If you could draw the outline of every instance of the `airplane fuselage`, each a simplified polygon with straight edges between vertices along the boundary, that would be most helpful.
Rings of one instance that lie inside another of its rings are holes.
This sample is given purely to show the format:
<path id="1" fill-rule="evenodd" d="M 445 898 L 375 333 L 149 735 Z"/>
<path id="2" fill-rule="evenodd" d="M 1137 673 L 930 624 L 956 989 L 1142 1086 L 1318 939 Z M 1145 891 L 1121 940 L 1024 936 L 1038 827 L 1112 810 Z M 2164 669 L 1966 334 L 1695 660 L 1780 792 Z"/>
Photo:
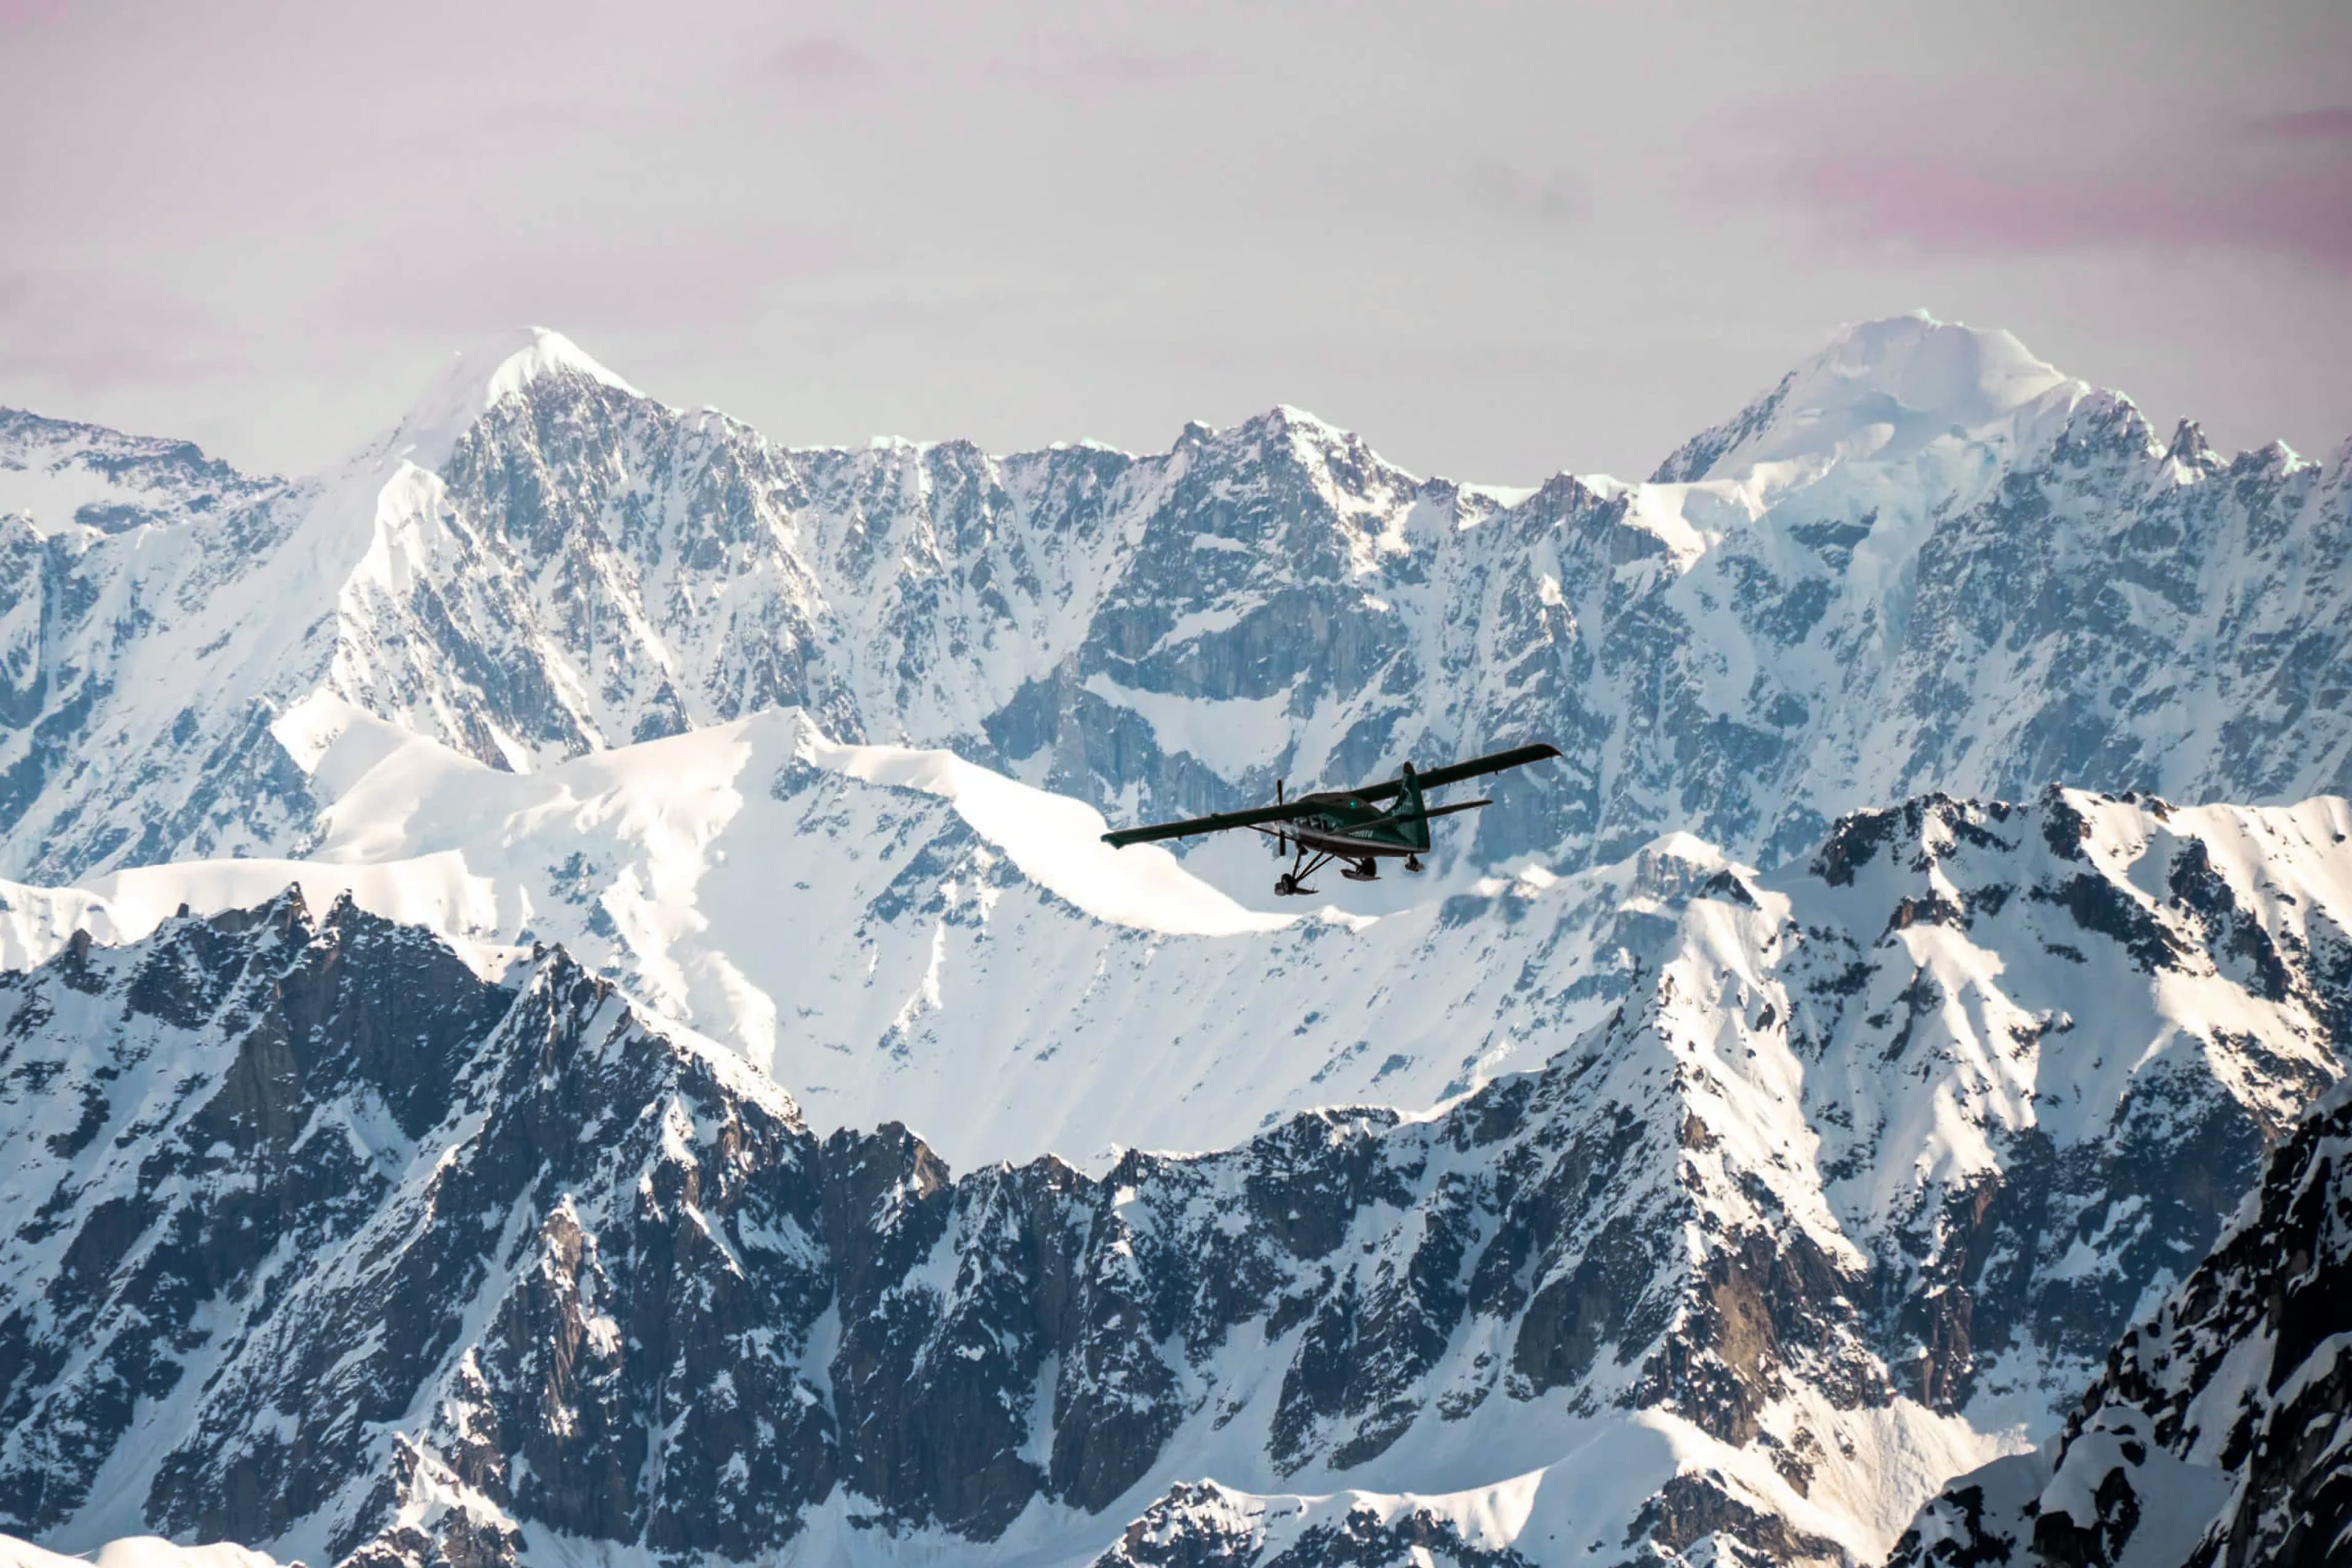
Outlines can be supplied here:
<path id="1" fill-rule="evenodd" d="M 1285 824 L 1280 835 L 1316 851 L 1350 859 L 1382 857 L 1412 857 L 1429 851 L 1431 844 L 1427 817 L 1415 816 L 1401 819 L 1393 807 L 1335 793 L 1304 797 L 1300 804 L 1312 804 L 1323 809 Z"/>

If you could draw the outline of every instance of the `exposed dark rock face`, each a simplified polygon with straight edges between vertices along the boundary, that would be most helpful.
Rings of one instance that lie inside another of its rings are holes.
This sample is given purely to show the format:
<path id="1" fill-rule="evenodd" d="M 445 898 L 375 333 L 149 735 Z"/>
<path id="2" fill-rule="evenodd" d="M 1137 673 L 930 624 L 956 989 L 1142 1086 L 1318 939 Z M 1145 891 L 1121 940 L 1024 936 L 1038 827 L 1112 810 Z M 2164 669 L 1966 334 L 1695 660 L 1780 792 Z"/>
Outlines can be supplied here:
<path id="1" fill-rule="evenodd" d="M 0 408 L 0 468 L 59 479 L 64 494 L 110 496 L 32 520 L 23 513 L 0 513 L 0 814 L 12 867 L 150 863 L 192 854 L 227 854 L 298 842 L 316 807 L 300 771 L 268 731 L 276 710 L 255 682 L 224 675 L 236 656 L 219 632 L 242 613 L 259 622 L 289 613 L 286 604 L 254 609 L 256 569 L 288 543 L 315 490 L 274 478 L 244 476 L 192 447 Z M 324 605 L 307 607 L 313 618 L 332 616 Z"/>
<path id="2" fill-rule="evenodd" d="M 803 1341 L 831 1289 L 817 1258 L 809 1140 L 779 1095 L 744 1097 L 705 1061 L 646 1037 L 604 985 L 555 956 L 514 989 L 483 984 L 436 942 L 339 906 L 315 927 L 292 896 L 250 916 L 179 921 L 142 948 L 88 955 L 92 991 L 71 996 L 73 974 L 19 977 L 8 1001 L 16 1081 L 37 1083 L 61 1058 L 122 1094 L 100 1142 L 59 1163 L 40 1219 L 16 1232 L 0 1365 L 9 1438 L 0 1449 L 0 1503 L 19 1529 L 51 1529 L 86 1501 L 96 1458 L 138 1430 L 161 1442 L 143 1510 L 159 1529 L 205 1539 L 268 1540 L 322 1514 L 337 1555 L 356 1549 L 376 1522 L 351 1492 L 370 1473 L 432 1471 L 495 1504 L 583 1537 L 747 1554 L 831 1489 L 834 1438 L 823 1396 L 783 1359 L 754 1352 Z M 438 1401 L 397 1466 L 391 1438 L 426 1390 Z"/>
<path id="3" fill-rule="evenodd" d="M 11 1529 L 46 1533 L 74 1518 L 101 1466 L 138 1432 L 158 1450 L 140 1478 L 153 1528 L 201 1539 L 319 1542 L 334 1557 L 509 1560 L 539 1527 L 572 1538 L 747 1559 L 786 1542 L 838 1484 L 896 1524 L 992 1538 L 1036 1496 L 1098 1513 L 1153 1472 L 1177 1429 L 1204 1418 L 1256 1431 L 1275 1473 L 1351 1468 L 1384 1454 L 1439 1395 L 1452 1420 L 1572 1385 L 1622 1404 L 1666 1402 L 1738 1442 L 1785 1367 L 1885 1401 L 1852 1310 L 1813 1300 L 1811 1322 L 1774 1312 L 1809 1289 L 1859 1289 L 1802 1249 L 1745 1232 L 1723 1267 L 1688 1278 L 1676 1257 L 1696 1201 L 1675 1175 L 1672 1095 L 1602 1096 L 1600 1052 L 1484 1090 L 1454 1115 L 1414 1124 L 1383 1112 L 1308 1115 L 1232 1152 L 1185 1159 L 1131 1154 L 1098 1181 L 1052 1160 L 954 1179 L 903 1129 L 816 1142 L 762 1079 L 649 1033 L 604 986 L 551 953 L 504 985 L 484 984 L 431 940 L 340 905 L 315 926 L 293 897 L 247 915 L 177 922 L 122 951 L 84 948 L 7 985 L 8 1067 L 17 1124 L 77 1128 L 15 1173 L 43 1198 L 13 1240 L 0 1342 L 0 1502 Z M 1356 1562 L 1439 1528 L 1347 1519 L 1292 1543 L 1298 1562 Z M 1759 1320 L 1718 1310 L 1728 1280 L 1754 1274 Z M 432 1529 L 399 1521 L 439 1498 Z"/>
<path id="4" fill-rule="evenodd" d="M 1837 1542 L 1807 1534 L 1729 1496 L 1722 1488 L 1699 1476 L 1678 1476 L 1665 1484 L 1628 1531 L 1625 1545 L 1647 1543 L 1669 1552 L 1679 1552 L 1696 1542 L 1719 1542 L 1735 1562 L 1753 1552 L 1768 1562 L 1790 1566 L 1842 1563 L 1847 1556 Z"/>
<path id="5" fill-rule="evenodd" d="M 955 1180 L 903 1129 L 816 1142 L 781 1095 L 752 1074 L 649 1033 L 604 984 L 551 953 L 504 985 L 483 983 L 430 939 L 340 905 L 315 926 L 292 895 L 250 914 L 178 921 L 132 949 L 87 947 L 7 985 L 8 1067 L 16 1125 L 73 1127 L 13 1173 L 43 1198 L 14 1238 L 0 1337 L 0 1506 L 11 1529 L 53 1531 L 88 1503 L 98 1470 L 138 1432 L 159 1451 L 141 1477 L 153 1528 L 201 1539 L 320 1542 L 334 1557 L 509 1560 L 536 1526 L 573 1538 L 748 1559 L 793 1539 L 807 1509 L 844 1485 L 896 1521 L 991 1538 L 1039 1493 L 1097 1512 L 1150 1473 L 1172 1430 L 1213 1399 L 1267 1406 L 1282 1468 L 1375 1455 L 1411 1423 L 1477 1278 L 1504 1327 L 1584 1229 L 1652 1183 L 1622 1110 L 1588 1137 L 1573 1131 L 1577 1069 L 1486 1093 L 1469 1115 L 1407 1128 L 1384 1116 L 1309 1116 L 1233 1153 L 1183 1161 L 1133 1154 L 1100 1182 L 1049 1160 Z M 1276 1387 L 1219 1388 L 1214 1355 L 1279 1314 L 1304 1336 Z M 1626 1256 L 1612 1329 L 1656 1334 L 1674 1310 L 1655 1246 Z M 425 1497 L 442 1500 L 431 1531 L 399 1521 Z M 1349 1524 L 1331 1539 L 1359 1555 L 1375 1545 Z M 1491 1156 L 1526 1173 L 1528 1186 L 1484 1169 Z"/>
<path id="6" fill-rule="evenodd" d="M 2017 1457 L 1949 1484 L 1896 1545 L 1893 1564 L 2048 1564 L 2054 1568 L 2111 1568 L 2126 1562 L 2161 1568 L 2341 1563 L 2352 1539 L 2352 1089 L 2337 1089 L 2314 1108 L 2272 1156 L 2261 1182 L 2218 1247 L 2147 1319 L 2126 1331 L 2063 1430 L 2038 1454 Z"/>
<path id="7" fill-rule="evenodd" d="M 1958 1048 L 1976 1059 L 1961 1075 L 1986 1114 L 1977 1124 L 1998 1156 L 1972 1176 L 1920 1188 L 1916 1205 L 1888 1229 L 1872 1292 L 1883 1334 L 1901 1387 L 1931 1405 L 1958 1409 L 1976 1396 L 2001 1352 L 2027 1348 L 2051 1363 L 2090 1366 L 2158 1287 L 2213 1244 L 2223 1215 L 2257 1177 L 2263 1153 L 2297 1109 L 2340 1074 L 2352 1045 L 2337 1024 L 2340 966 L 2348 949 L 2344 912 L 2289 900 L 2284 923 L 2246 920 L 2263 874 L 2216 871 L 2212 850 L 2160 802 L 2147 802 L 2126 831 L 2098 799 L 2051 790 L 2031 805 L 1965 803 L 1935 796 L 1842 821 L 1812 861 L 1812 874 L 1843 899 L 1872 890 L 1860 910 L 1896 910 L 1860 968 L 1867 915 L 1835 930 L 1815 923 L 1787 963 L 1792 1050 L 1827 1068 L 1834 1059 L 1942 1082 L 1927 1064 Z M 2259 1047 L 2245 1059 L 2273 1089 L 2249 1098 L 2231 1089 L 2239 1038 L 2221 1056 L 2147 1054 L 2117 1085 L 2098 1137 L 2084 1137 L 2074 1108 L 2116 1053 L 2145 1049 L 2117 985 L 2210 986 L 2289 1002 L 2282 1051 Z M 1874 1167 L 1885 1135 L 1854 1118 L 1881 1115 L 1858 1077 L 1837 1100 L 1826 1072 L 1808 1111 L 1824 1136 L 1823 1172 L 1834 1184 Z M 2004 952 L 2011 1016 L 1962 1022 L 1985 999 L 1966 967 L 1941 959 L 1989 940 Z M 2084 1027 L 2108 1031 L 2112 1044 L 2077 1052 L 2065 1037 Z M 1926 960 L 1907 968 L 1887 950 L 1915 939 Z M 2059 962 L 2044 990 L 2026 977 L 2052 957 Z M 1950 933 L 1920 939 L 1901 936 L 1925 924 Z M 1899 918 L 1933 903 L 1934 921 Z"/>

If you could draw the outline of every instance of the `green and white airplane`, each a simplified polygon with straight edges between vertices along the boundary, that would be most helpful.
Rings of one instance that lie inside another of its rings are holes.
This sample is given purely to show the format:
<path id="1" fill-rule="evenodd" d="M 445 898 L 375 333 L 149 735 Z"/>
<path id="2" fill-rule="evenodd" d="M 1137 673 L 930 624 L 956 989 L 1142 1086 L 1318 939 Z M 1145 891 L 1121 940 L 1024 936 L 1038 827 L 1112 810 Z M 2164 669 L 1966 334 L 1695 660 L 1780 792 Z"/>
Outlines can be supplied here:
<path id="1" fill-rule="evenodd" d="M 1494 804 L 1485 798 L 1433 807 L 1424 804 L 1423 792 L 1561 755 L 1556 746 L 1537 742 L 1423 773 L 1405 763 L 1398 779 L 1349 790 L 1312 793 L 1284 800 L 1279 779 L 1274 805 L 1109 832 L 1102 839 L 1115 847 L 1248 827 L 1273 839 L 1276 857 L 1291 856 L 1292 867 L 1275 880 L 1276 895 L 1312 895 L 1307 878 L 1334 860 L 1344 862 L 1341 876 L 1359 881 L 1377 880 L 1379 858 L 1402 858 L 1406 872 L 1423 870 L 1420 856 L 1431 848 L 1431 819 Z"/>

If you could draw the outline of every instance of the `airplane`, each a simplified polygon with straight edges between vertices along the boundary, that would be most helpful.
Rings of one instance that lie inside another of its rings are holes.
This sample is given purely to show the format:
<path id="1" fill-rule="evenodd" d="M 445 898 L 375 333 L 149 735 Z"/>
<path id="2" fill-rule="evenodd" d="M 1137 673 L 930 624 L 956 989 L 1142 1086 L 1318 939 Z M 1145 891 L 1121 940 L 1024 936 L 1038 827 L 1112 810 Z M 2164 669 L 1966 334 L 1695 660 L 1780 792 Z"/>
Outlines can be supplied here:
<path id="1" fill-rule="evenodd" d="M 1359 882 L 1377 880 L 1379 858 L 1402 857 L 1406 872 L 1421 872 L 1420 855 L 1431 849 L 1430 820 L 1494 804 L 1486 798 L 1433 807 L 1423 805 L 1423 792 L 1561 755 L 1557 746 L 1537 742 L 1423 773 L 1405 763 L 1397 779 L 1354 789 L 1312 793 L 1284 800 L 1282 780 L 1276 780 L 1275 805 L 1108 832 L 1101 838 L 1112 847 L 1248 827 L 1271 838 L 1276 858 L 1291 856 L 1291 868 L 1277 877 L 1273 889 L 1279 896 L 1314 895 L 1306 879 L 1332 861 L 1344 861 L 1341 876 Z M 1391 809 L 1380 803 L 1398 801 Z"/>

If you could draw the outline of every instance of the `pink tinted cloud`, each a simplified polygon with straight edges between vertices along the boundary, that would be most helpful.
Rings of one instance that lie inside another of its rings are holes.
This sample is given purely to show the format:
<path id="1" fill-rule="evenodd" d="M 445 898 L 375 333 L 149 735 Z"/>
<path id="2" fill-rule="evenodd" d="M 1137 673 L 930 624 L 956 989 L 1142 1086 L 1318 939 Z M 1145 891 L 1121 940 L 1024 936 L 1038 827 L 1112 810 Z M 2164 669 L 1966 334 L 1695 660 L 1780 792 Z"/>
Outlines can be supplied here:
<path id="1" fill-rule="evenodd" d="M 754 232 L 655 235 L 606 244 L 544 244 L 430 250 L 386 258 L 387 264 L 349 279 L 331 296 L 329 309 L 338 322 L 414 331 L 485 331 L 530 320 L 563 330 L 649 331 L 689 328 L 720 331 L 740 328 L 756 313 L 769 288 L 783 280 L 831 272 L 849 256 L 849 247 L 830 234 L 770 227 Z"/>
<path id="2" fill-rule="evenodd" d="M 1095 101 L 1211 77 L 1225 68 L 1225 60 L 1213 51 L 1196 48 L 1170 51 L 1070 47 L 1066 45 L 1047 45 L 1015 63 L 1015 73 L 1041 90 Z"/>
<path id="3" fill-rule="evenodd" d="M 846 40 L 827 34 L 797 38 L 779 47 L 768 62 L 770 74 L 796 84 L 834 88 L 862 87 L 877 82 L 886 74 L 879 61 Z"/>
<path id="4" fill-rule="evenodd" d="M 2339 106 L 2270 114 L 2253 118 L 2247 126 L 2249 133 L 2259 138 L 2284 141 L 2352 142 L 2352 106 Z"/>
<path id="5" fill-rule="evenodd" d="M 1712 122 L 1725 152 L 1711 157 L 1706 194 L 1717 201 L 1764 201 L 1796 213 L 1840 248 L 1919 258 L 2021 255 L 2107 248 L 2158 252 L 2224 250 L 2284 257 L 2334 275 L 2352 274 L 2352 107 L 2321 106 L 2275 112 L 2222 101 L 2181 103 L 2138 89 L 2030 76 L 1943 82 L 1854 81 L 1748 104 Z"/>
<path id="6" fill-rule="evenodd" d="M 883 61 L 843 37 L 828 34 L 800 37 L 784 43 L 750 68 L 755 82 L 786 111 L 831 113 L 859 106 L 887 95 L 895 85 L 893 72 Z"/>
<path id="7" fill-rule="evenodd" d="M 94 264 L 71 268 L 0 273 L 0 378 L 52 384 L 77 394 L 107 391 L 144 384 L 193 382 L 246 368 L 250 363 L 250 344 L 205 307 L 171 289 Z"/>
<path id="8" fill-rule="evenodd" d="M 63 14 L 64 0 L 0 0 L 0 29 L 51 20 Z"/>
<path id="9" fill-rule="evenodd" d="M 1815 216 L 1832 237 L 1850 245 L 1943 255 L 2040 252 L 2105 247 L 2242 249 L 2283 254 L 2337 273 L 2352 275 L 2352 157 L 2335 157 L 2311 167 L 2237 171 L 2148 163 L 2095 173 L 2021 174 L 1926 156 L 1843 153 L 1809 158 L 1784 171 L 1779 194 Z"/>

